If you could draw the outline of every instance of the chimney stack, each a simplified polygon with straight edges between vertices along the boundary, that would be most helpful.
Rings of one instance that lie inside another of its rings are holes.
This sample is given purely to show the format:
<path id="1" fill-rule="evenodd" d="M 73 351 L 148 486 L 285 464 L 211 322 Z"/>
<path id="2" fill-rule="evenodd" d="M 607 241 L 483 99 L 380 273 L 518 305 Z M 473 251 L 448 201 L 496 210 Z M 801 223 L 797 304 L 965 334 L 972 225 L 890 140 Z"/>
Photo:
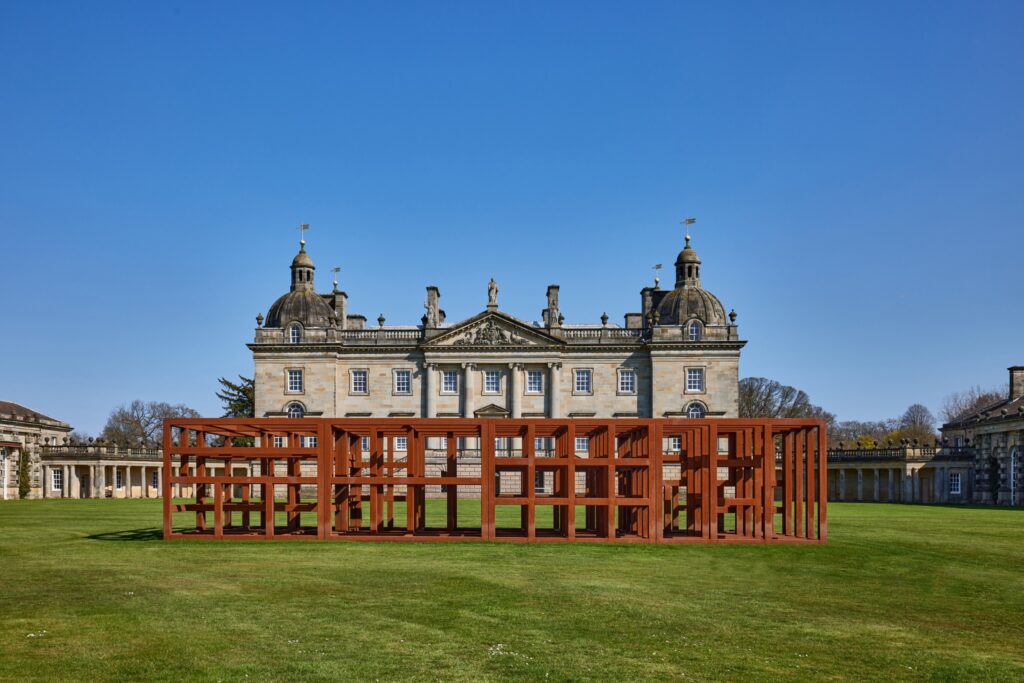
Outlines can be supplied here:
<path id="1" fill-rule="evenodd" d="M 1024 396 L 1024 366 L 1012 366 L 1008 368 L 1009 372 L 1009 399 L 1013 400 Z"/>
<path id="2" fill-rule="evenodd" d="M 439 304 L 439 296 L 440 298 L 439 288 L 435 286 L 426 286 L 427 295 L 426 304 L 426 328 L 438 328 L 441 322 Z"/>
<path id="3" fill-rule="evenodd" d="M 338 323 L 338 328 L 343 330 L 347 328 L 347 293 L 335 289 L 331 295 L 331 304 L 337 317 Z"/>
<path id="4" fill-rule="evenodd" d="M 561 326 L 558 297 L 559 289 L 559 285 L 553 284 L 548 286 L 547 291 L 547 308 L 541 313 L 546 326 L 550 328 Z"/>

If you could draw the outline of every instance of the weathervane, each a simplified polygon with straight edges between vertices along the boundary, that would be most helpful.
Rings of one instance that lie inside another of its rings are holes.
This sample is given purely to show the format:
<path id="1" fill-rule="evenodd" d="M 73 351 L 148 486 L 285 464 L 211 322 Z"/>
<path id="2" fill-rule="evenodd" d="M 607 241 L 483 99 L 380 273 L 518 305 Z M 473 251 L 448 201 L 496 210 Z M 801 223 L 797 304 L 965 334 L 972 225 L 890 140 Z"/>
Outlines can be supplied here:
<path id="1" fill-rule="evenodd" d="M 654 281 L 656 290 L 659 286 L 660 282 L 660 276 L 659 278 L 660 269 L 664 266 L 660 263 L 653 265 L 653 270 L 655 270 L 655 276 Z"/>
<path id="2" fill-rule="evenodd" d="M 336 266 L 331 269 L 331 271 L 334 275 L 333 286 L 333 291 L 337 292 L 338 286 L 338 274 L 342 268 Z"/>
<path id="3" fill-rule="evenodd" d="M 298 228 L 300 232 L 300 246 L 303 247 L 305 246 L 304 232 L 310 228 L 309 224 L 299 224 Z"/>
<path id="4" fill-rule="evenodd" d="M 682 225 L 684 225 L 685 235 L 685 240 L 687 244 L 691 239 L 691 235 L 689 234 L 689 230 L 688 226 L 694 224 L 696 221 L 696 219 L 691 217 L 685 217 L 681 222 Z"/>

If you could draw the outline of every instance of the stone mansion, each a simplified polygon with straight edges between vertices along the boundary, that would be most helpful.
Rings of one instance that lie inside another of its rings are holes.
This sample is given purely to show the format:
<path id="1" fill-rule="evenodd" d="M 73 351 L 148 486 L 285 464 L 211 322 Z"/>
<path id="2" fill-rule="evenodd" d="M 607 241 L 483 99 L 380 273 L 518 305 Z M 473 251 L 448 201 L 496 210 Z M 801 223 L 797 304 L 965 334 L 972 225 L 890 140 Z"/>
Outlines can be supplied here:
<path id="1" fill-rule="evenodd" d="M 439 288 L 426 286 L 426 312 L 418 325 L 386 325 L 382 315 L 375 326 L 349 308 L 348 295 L 335 285 L 331 293 L 317 293 L 314 281 L 315 267 L 303 241 L 291 264 L 290 290 L 271 305 L 265 318 L 258 314 L 254 341 L 249 344 L 255 363 L 256 416 L 395 417 L 737 417 L 738 407 L 738 371 L 740 352 L 746 342 L 740 339 L 734 311 L 727 314 L 720 300 L 702 286 L 701 260 L 687 239 L 675 262 L 675 283 L 671 291 L 655 286 L 640 290 L 640 312 L 625 313 L 623 327 L 609 322 L 607 314 L 592 324 L 569 323 L 559 307 L 559 285 L 549 285 L 540 322 L 528 322 L 499 309 L 497 282 L 489 282 L 487 308 L 464 320 L 450 324 L 440 306 Z"/>

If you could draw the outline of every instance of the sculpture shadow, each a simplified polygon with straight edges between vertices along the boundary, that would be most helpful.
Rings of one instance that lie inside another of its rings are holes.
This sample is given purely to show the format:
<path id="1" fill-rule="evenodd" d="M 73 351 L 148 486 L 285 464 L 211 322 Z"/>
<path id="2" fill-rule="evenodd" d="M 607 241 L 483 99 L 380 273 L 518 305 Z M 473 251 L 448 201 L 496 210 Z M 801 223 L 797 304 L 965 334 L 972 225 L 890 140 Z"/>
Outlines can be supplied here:
<path id="1" fill-rule="evenodd" d="M 150 528 L 144 528 L 125 530 L 106 532 L 87 536 L 89 540 L 112 541 L 153 541 L 162 540 L 163 536 L 162 529 L 152 527 Z"/>

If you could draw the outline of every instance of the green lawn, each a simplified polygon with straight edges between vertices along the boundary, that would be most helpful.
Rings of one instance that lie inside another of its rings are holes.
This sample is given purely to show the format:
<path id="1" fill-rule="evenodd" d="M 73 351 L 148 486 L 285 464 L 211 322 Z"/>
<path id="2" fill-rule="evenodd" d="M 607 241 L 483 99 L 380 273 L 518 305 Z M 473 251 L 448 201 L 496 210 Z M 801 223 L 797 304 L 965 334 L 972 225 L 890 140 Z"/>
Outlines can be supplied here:
<path id="1" fill-rule="evenodd" d="M 692 680 L 837 679 L 1024 680 L 1024 515 L 1021 511 L 857 504 L 830 505 L 830 542 L 825 546 L 638 546 L 488 543 L 222 542 L 159 540 L 160 502 L 156 500 L 0 501 L 0 680 L 85 679 L 96 680 L 482 680 L 508 678 L 563 680 L 687 679 Z"/>

